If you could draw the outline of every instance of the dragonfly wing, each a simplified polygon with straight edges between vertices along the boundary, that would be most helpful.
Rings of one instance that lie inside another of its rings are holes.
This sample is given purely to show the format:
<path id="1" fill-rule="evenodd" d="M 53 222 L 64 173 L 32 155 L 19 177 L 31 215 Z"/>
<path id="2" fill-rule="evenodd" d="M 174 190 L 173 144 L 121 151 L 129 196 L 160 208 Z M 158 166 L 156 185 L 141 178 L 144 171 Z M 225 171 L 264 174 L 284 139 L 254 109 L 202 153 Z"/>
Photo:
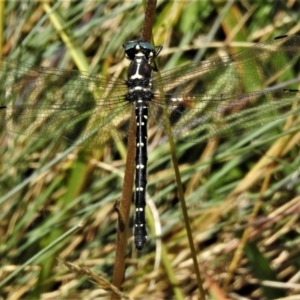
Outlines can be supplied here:
<path id="1" fill-rule="evenodd" d="M 111 131 L 115 129 L 117 137 L 121 138 L 126 133 L 121 124 L 128 116 L 128 106 L 124 95 L 128 92 L 123 80 L 108 80 L 103 76 L 98 76 L 85 72 L 38 67 L 20 63 L 9 59 L 1 59 L 1 66 L 0 77 L 2 84 L 0 90 L 0 125 L 4 130 L 16 133 L 52 139 L 63 139 L 69 144 L 82 144 L 93 147 L 106 143 Z"/>
<path id="2" fill-rule="evenodd" d="M 156 123 L 161 127 L 165 127 L 161 112 L 162 107 L 166 107 L 173 129 L 174 138 L 185 139 L 192 142 L 226 136 L 236 135 L 270 121 L 286 116 L 287 114 L 299 112 L 297 105 L 299 106 L 299 94 L 298 90 L 280 87 L 266 88 L 271 85 L 292 77 L 294 75 L 283 73 L 289 66 L 299 61 L 300 36 L 287 36 L 260 43 L 248 49 L 237 54 L 176 68 L 170 71 L 162 72 L 161 77 L 154 80 L 153 84 L 156 89 L 153 104 L 154 108 L 152 114 Z"/>
<path id="3" fill-rule="evenodd" d="M 300 36 L 293 35 L 289 35 L 284 37 L 258 43 L 248 49 L 232 55 L 186 65 L 167 71 L 161 73 L 160 76 L 156 75 L 153 84 L 158 93 L 162 90 L 166 93 L 180 95 L 182 97 L 198 93 L 218 95 L 219 94 L 242 94 L 260 90 L 275 83 L 279 80 L 281 81 L 289 75 L 283 72 L 300 59 Z"/>

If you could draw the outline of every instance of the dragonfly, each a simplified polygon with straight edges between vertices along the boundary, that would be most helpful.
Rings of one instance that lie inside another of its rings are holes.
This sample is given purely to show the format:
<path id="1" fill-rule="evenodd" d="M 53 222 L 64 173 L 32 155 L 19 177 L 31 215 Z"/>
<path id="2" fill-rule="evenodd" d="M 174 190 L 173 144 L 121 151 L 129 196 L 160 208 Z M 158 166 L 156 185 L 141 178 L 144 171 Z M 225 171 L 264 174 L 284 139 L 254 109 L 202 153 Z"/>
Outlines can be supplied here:
<path id="1" fill-rule="evenodd" d="M 246 50 L 230 55 L 194 63 L 190 63 L 159 73 L 155 61 L 163 47 L 140 40 L 133 40 L 123 44 L 125 55 L 130 61 L 126 80 L 74 70 L 67 70 L 34 66 L 6 58 L 0 58 L 0 127 L 3 131 L 66 142 L 70 145 L 81 145 L 91 148 L 101 147 L 112 140 L 116 141 L 124 139 L 128 134 L 129 119 L 134 110 L 136 125 L 136 154 L 134 239 L 137 250 L 143 250 L 147 240 L 147 233 L 145 216 L 147 177 L 147 132 L 148 124 L 163 130 L 167 127 L 164 112 L 169 116 L 173 138 L 188 142 L 199 143 L 221 138 L 230 138 L 266 123 L 300 112 L 300 93 L 298 89 L 289 88 L 281 84 L 291 67 L 299 62 L 300 54 L 300 35 L 284 35 L 254 45 Z"/>

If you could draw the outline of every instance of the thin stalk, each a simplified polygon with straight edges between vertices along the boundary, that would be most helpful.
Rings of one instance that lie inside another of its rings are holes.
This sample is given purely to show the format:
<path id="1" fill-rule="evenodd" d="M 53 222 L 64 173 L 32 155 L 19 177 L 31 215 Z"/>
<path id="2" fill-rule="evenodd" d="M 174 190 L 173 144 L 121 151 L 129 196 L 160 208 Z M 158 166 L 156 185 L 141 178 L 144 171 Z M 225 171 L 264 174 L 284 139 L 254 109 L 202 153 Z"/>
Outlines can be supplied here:
<path id="1" fill-rule="evenodd" d="M 166 130 L 168 137 L 173 165 L 177 186 L 178 195 L 181 205 L 186 230 L 192 257 L 194 265 L 194 269 L 196 276 L 198 284 L 200 295 L 200 299 L 205 300 L 205 292 L 203 288 L 203 281 L 200 274 L 199 265 L 197 260 L 197 256 L 196 251 L 193 240 L 192 232 L 187 211 L 188 211 L 186 205 L 185 201 L 183 188 L 180 175 L 176 153 L 174 141 L 172 135 L 170 124 L 167 112 L 165 108 L 168 106 L 163 106 L 163 111 L 164 119 L 166 126 Z"/>
<path id="2" fill-rule="evenodd" d="M 141 40 L 145 41 L 150 42 L 152 37 L 152 30 L 154 22 L 155 13 L 156 9 L 156 5 L 157 1 L 155 0 L 147 0 L 146 3 L 146 5 L 144 5 L 145 9 L 145 14 L 143 27 L 142 29 Z"/>
<path id="3" fill-rule="evenodd" d="M 132 195 L 134 179 L 135 155 L 135 137 L 136 127 L 134 109 L 132 108 L 129 131 L 128 134 L 128 147 L 125 170 L 124 180 L 123 185 L 122 196 L 121 200 L 116 203 L 115 207 L 117 211 L 118 215 L 117 233 L 116 250 L 116 255 L 113 274 L 113 285 L 120 288 L 124 280 L 125 266 L 125 261 L 127 245 L 129 222 L 130 211 L 132 200 Z M 112 299 L 119 299 L 120 297 L 118 294 L 113 292 L 111 298 Z"/>

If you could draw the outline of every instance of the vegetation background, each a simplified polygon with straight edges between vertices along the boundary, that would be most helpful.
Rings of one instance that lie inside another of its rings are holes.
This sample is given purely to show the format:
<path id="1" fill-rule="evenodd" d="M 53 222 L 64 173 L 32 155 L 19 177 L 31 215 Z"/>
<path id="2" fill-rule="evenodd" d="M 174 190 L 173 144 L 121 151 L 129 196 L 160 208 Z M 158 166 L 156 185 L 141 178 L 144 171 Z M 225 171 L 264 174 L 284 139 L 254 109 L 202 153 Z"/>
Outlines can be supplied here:
<path id="1" fill-rule="evenodd" d="M 299 140 L 299 116 L 293 116 L 287 120 L 283 119 L 235 138 L 200 145 L 181 143 L 176 144 L 189 215 L 205 288 L 212 299 L 285 299 L 289 296 L 300 297 L 299 269 L 300 265 L 299 181 L 300 173 Z M 71 151 L 64 145 L 57 145 L 46 139 L 37 139 L 29 136 L 8 134 L 2 131 L 0 137 L 0 237 L 0 299 L 105 299 L 110 293 L 91 282 L 88 277 L 69 270 L 61 261 L 68 261 L 77 265 L 83 264 L 110 282 L 114 265 L 115 232 L 117 216 L 113 208 L 114 202 L 120 198 L 127 143 L 90 150 L 80 147 Z M 124 58 L 122 43 L 139 37 L 144 16 L 142 1 L 1 1 L 0 53 L 21 62 L 58 68 L 87 70 L 97 74 L 104 74 L 125 78 L 127 62 Z M 299 33 L 299 2 L 295 0 L 281 1 L 159 1 L 153 33 L 155 44 L 164 46 L 158 61 L 161 70 L 172 68 L 188 61 L 205 59 L 242 50 L 253 44 L 279 35 Z M 148 181 L 149 223 L 151 228 L 147 245 L 143 253 L 135 253 L 131 239 L 128 248 L 128 262 L 123 291 L 128 296 L 137 299 L 198 299 L 198 293 L 181 211 L 177 197 L 176 186 L 167 142 L 161 143 L 155 138 L 156 128 L 150 128 Z M 297 78 L 300 70 L 291 65 L 291 73 Z M 50 18 L 47 4 L 51 8 L 54 18 Z M 154 238 L 161 232 L 161 243 Z M 62 27 L 58 31 L 55 19 Z"/>

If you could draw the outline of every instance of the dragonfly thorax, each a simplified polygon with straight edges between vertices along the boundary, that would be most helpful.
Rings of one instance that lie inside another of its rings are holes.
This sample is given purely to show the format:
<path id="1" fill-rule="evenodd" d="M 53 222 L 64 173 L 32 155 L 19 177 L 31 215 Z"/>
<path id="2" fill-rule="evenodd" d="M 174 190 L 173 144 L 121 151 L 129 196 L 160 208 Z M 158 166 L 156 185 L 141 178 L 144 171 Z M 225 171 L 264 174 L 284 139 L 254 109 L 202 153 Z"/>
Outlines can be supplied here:
<path id="1" fill-rule="evenodd" d="M 128 100 L 131 102 L 137 101 L 138 99 L 142 99 L 145 101 L 150 101 L 153 97 L 151 78 L 152 74 L 152 66 L 150 65 L 145 57 L 138 57 L 131 62 L 128 71 L 128 79 L 126 80 L 126 84 L 128 88 L 128 92 L 126 98 Z"/>
<path id="2" fill-rule="evenodd" d="M 152 86 L 151 82 L 152 72 L 154 69 L 153 63 L 153 59 L 156 55 L 155 49 L 152 45 L 142 42 L 138 41 L 136 42 L 129 42 L 126 47 L 123 45 L 125 49 L 126 57 L 131 60 L 130 65 L 128 69 L 128 78 L 126 84 L 128 88 L 127 99 L 131 102 L 135 102 L 141 99 L 144 101 L 150 101 L 153 97 Z M 149 45 L 149 47 L 145 47 L 143 44 Z"/>

